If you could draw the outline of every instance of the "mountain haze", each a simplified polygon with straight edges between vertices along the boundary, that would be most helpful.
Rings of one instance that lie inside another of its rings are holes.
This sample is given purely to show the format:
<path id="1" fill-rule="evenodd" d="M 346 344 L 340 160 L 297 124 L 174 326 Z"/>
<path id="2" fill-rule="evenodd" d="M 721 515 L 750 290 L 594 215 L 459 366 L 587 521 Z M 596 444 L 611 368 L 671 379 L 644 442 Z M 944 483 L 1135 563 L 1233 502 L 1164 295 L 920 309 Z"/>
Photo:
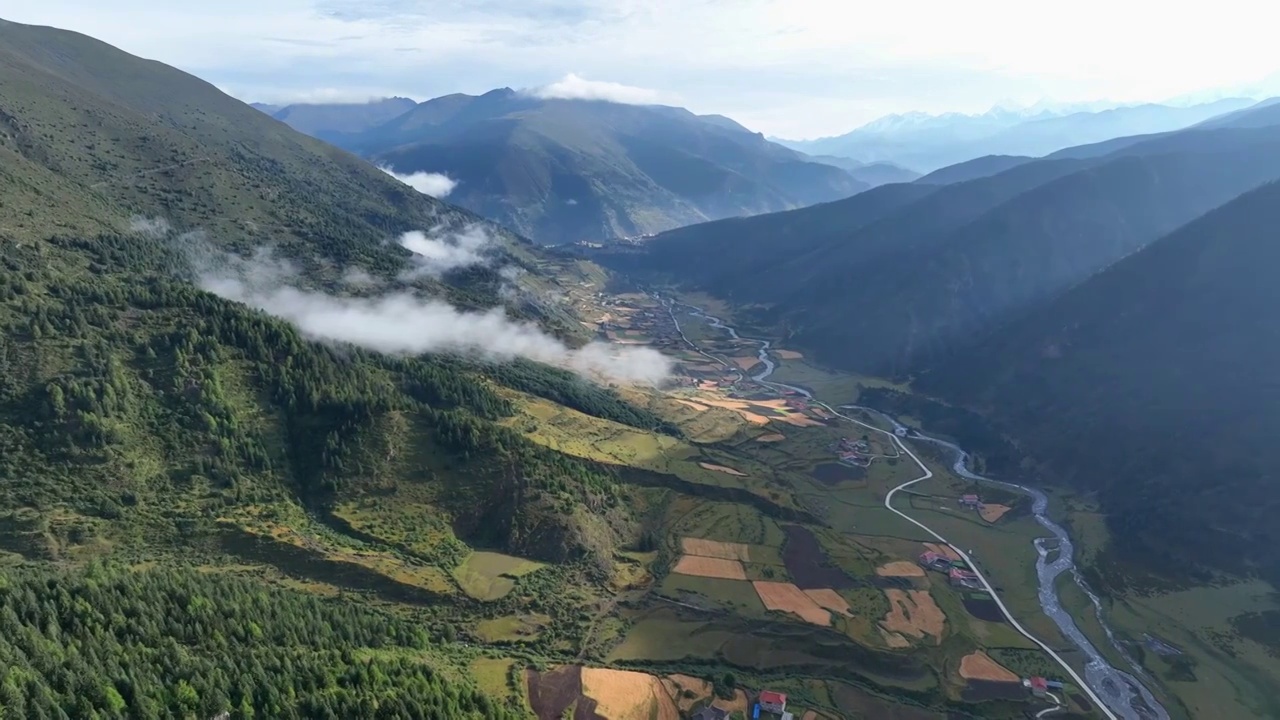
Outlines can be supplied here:
<path id="1" fill-rule="evenodd" d="M 804 142 L 787 142 L 788 146 L 808 153 L 842 156 L 865 162 L 890 161 L 926 172 L 989 155 L 1044 156 L 1064 148 L 1098 142 L 1118 137 L 1178 130 L 1217 116 L 1253 105 L 1255 101 L 1245 98 L 1231 98 L 1187 107 L 1148 104 L 1060 114 L 1050 111 L 1028 113 L 997 109 L 982 115 L 905 116 L 886 118 L 840 136 Z"/>
<path id="2" fill-rule="evenodd" d="M 362 132 L 381 125 L 412 109 L 418 103 L 408 98 L 397 97 L 375 100 L 359 104 L 347 103 L 321 104 L 295 104 L 284 106 L 255 106 L 299 131 L 324 140 Z"/>
<path id="3" fill-rule="evenodd" d="M 650 233 L 716 218 L 784 210 L 849 196 L 870 186 L 843 171 L 767 141 L 721 116 L 700 117 L 680 108 L 615 104 L 601 101 L 542 99 L 505 88 L 477 96 L 456 94 L 430 100 L 375 128 L 328 139 L 403 174 L 418 172 L 441 173 L 458 182 L 450 200 L 543 243 L 595 241 Z"/>
<path id="4" fill-rule="evenodd" d="M 1269 310 L 1280 302 L 1272 275 L 1280 260 L 1276 229 L 1280 223 L 1280 184 L 1272 183 L 1237 198 L 1143 249 L 917 379 L 921 388 L 984 411 L 1012 435 L 1055 477 L 1103 493 L 1112 527 L 1130 544 L 1123 553 L 1156 558 L 1185 574 L 1188 562 L 1280 578 L 1280 563 L 1250 548 L 1277 541 L 1275 470 L 1280 461 L 1271 430 L 1279 424 L 1280 391 L 1273 374 L 1280 361 L 1280 329 Z"/>
<path id="5" fill-rule="evenodd" d="M 905 374 L 969 343 L 1203 213 L 1280 175 L 1280 135 L 1276 127 L 1193 130 L 1132 142 L 1107 156 L 1029 161 L 985 177 L 943 185 L 887 185 L 847 200 L 781 214 L 694 226 L 659 235 L 610 259 L 617 265 L 676 279 L 742 304 L 757 306 L 755 322 L 778 329 L 827 364 L 874 374 Z"/>

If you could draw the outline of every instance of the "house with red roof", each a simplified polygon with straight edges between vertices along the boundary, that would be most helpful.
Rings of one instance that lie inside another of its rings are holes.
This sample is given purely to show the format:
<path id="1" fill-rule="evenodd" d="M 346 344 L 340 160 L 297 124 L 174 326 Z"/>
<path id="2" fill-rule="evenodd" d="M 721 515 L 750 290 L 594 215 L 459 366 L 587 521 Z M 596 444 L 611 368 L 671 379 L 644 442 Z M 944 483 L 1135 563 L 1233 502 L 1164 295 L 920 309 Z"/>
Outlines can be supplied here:
<path id="1" fill-rule="evenodd" d="M 1042 677 L 1036 676 L 1028 679 L 1027 684 L 1035 695 L 1041 696 L 1047 693 L 1048 689 L 1048 681 Z"/>
<path id="2" fill-rule="evenodd" d="M 979 508 L 982 504 L 979 496 L 975 494 L 966 494 L 961 497 L 959 502 L 962 506 L 974 508 Z"/>
<path id="3" fill-rule="evenodd" d="M 787 697 L 785 694 L 767 690 L 763 690 L 758 697 L 760 707 L 764 711 L 776 714 L 781 714 L 785 712 Z"/>
<path id="4" fill-rule="evenodd" d="M 922 554 L 918 560 L 919 564 L 929 569 L 941 572 L 947 572 L 951 567 L 951 561 L 946 557 L 936 552 L 930 551 Z"/>
<path id="5" fill-rule="evenodd" d="M 971 571 L 953 566 L 949 572 L 950 584 L 954 587 L 960 587 L 972 589 L 980 589 L 981 585 L 977 575 Z"/>

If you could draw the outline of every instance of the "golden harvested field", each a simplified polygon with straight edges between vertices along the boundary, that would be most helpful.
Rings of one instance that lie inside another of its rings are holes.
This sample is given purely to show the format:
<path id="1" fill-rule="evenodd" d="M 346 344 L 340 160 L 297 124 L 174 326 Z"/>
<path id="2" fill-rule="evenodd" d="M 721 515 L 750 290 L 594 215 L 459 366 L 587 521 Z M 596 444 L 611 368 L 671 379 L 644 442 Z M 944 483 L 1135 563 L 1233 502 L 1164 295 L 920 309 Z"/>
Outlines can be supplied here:
<path id="1" fill-rule="evenodd" d="M 748 545 L 740 543 L 722 542 L 698 538 L 684 537 L 682 541 L 683 554 L 711 558 L 719 558 L 746 562 L 750 561 Z"/>
<path id="2" fill-rule="evenodd" d="M 754 588 L 767 609 L 791 613 L 812 624 L 823 626 L 831 626 L 831 617 L 829 612 L 821 607 L 803 591 L 792 583 L 753 581 Z"/>
<path id="3" fill-rule="evenodd" d="M 737 470 L 726 466 L 705 462 L 699 462 L 698 465 L 705 469 L 741 477 L 745 477 L 746 474 Z"/>
<path id="4" fill-rule="evenodd" d="M 940 643 L 945 628 L 946 616 L 937 605 L 928 591 L 920 590 L 905 591 L 897 589 L 887 589 L 884 591 L 889 600 L 891 610 L 880 623 L 884 629 L 919 639 L 929 635 L 935 637 L 935 644 Z"/>
<path id="5" fill-rule="evenodd" d="M 699 412 L 705 411 L 709 409 L 708 406 L 692 401 L 681 399 L 677 399 L 678 402 Z"/>
<path id="6" fill-rule="evenodd" d="M 821 427 L 825 424 L 800 413 L 788 413 L 785 417 L 775 418 L 783 422 L 799 427 Z"/>
<path id="7" fill-rule="evenodd" d="M 786 438 L 782 433 L 768 433 L 759 436 L 754 440 L 757 442 L 768 443 L 784 441 Z"/>
<path id="8" fill-rule="evenodd" d="M 732 358 L 732 362 L 744 371 L 748 370 L 760 362 L 757 356 L 744 356 Z"/>
<path id="9" fill-rule="evenodd" d="M 1007 682 L 1016 682 L 1020 680 L 1019 676 L 1001 665 L 982 651 L 977 651 L 962 658 L 959 670 L 959 675 L 967 680 L 983 680 Z"/>
<path id="10" fill-rule="evenodd" d="M 804 358 L 803 354 L 797 351 L 780 349 L 775 349 L 774 352 L 780 360 L 796 360 Z"/>
<path id="11" fill-rule="evenodd" d="M 995 523 L 1006 513 L 1011 509 L 1008 506 L 996 504 L 984 504 L 979 512 L 982 519 L 989 523 Z"/>
<path id="12" fill-rule="evenodd" d="M 686 713 L 691 710 L 693 706 L 711 695 L 713 691 L 712 683 L 702 679 L 682 674 L 674 674 L 664 678 L 662 682 L 670 697 L 674 699 L 680 711 Z M 691 697 L 685 696 L 685 691 L 692 693 Z"/>
<path id="13" fill-rule="evenodd" d="M 741 401 L 714 399 L 699 396 L 698 401 L 706 405 L 713 407 L 718 407 L 735 411 L 746 420 L 754 424 L 765 425 L 769 423 L 769 418 L 747 410 L 747 403 Z"/>
<path id="14" fill-rule="evenodd" d="M 928 550 L 939 554 L 951 560 L 961 560 L 960 556 L 950 547 L 946 545 L 937 543 L 929 543 L 927 542 L 922 545 Z"/>
<path id="15" fill-rule="evenodd" d="M 880 631 L 888 647 L 898 649 L 910 647 L 910 641 L 905 638 L 902 634 L 895 632 L 891 632 L 881 627 Z"/>
<path id="16" fill-rule="evenodd" d="M 923 577 L 925 573 L 924 569 L 914 562 L 906 561 L 893 561 L 876 569 L 877 575 L 888 577 Z"/>
<path id="17" fill-rule="evenodd" d="M 583 668 L 581 672 L 583 695 L 596 701 L 595 713 L 607 720 L 680 720 L 680 713 L 674 701 L 668 693 L 659 678 L 644 673 L 596 668 Z"/>
<path id="18" fill-rule="evenodd" d="M 810 589 L 803 592 L 821 607 L 848 617 L 852 617 L 848 601 L 833 589 Z"/>
<path id="19" fill-rule="evenodd" d="M 743 690 L 736 690 L 732 700 L 726 700 L 718 698 L 712 702 L 712 706 L 718 708 L 729 711 L 731 714 L 735 712 L 741 713 L 743 717 L 750 717 L 748 698 Z"/>
<path id="20" fill-rule="evenodd" d="M 738 561 L 719 558 L 683 555 L 671 571 L 680 574 L 702 577 L 718 578 L 734 580 L 747 580 L 743 565 Z"/>

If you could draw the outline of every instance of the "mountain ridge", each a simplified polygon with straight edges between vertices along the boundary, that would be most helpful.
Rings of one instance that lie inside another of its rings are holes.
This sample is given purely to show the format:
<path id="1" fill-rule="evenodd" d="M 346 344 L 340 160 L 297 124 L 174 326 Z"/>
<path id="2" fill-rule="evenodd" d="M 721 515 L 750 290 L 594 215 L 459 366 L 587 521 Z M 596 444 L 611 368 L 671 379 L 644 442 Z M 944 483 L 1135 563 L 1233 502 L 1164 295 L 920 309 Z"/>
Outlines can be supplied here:
<path id="1" fill-rule="evenodd" d="M 787 209 L 848 196 L 871 187 L 853 174 L 774 144 L 725 117 L 697 115 L 678 107 L 626 105 L 588 100 L 544 100 L 505 87 L 476 96 L 453 94 L 427 101 L 382 124 L 357 133 L 335 134 L 325 138 L 401 173 L 428 172 L 445 174 L 458 183 L 450 200 L 542 242 L 563 243 L 641 235 L 709 219 Z"/>

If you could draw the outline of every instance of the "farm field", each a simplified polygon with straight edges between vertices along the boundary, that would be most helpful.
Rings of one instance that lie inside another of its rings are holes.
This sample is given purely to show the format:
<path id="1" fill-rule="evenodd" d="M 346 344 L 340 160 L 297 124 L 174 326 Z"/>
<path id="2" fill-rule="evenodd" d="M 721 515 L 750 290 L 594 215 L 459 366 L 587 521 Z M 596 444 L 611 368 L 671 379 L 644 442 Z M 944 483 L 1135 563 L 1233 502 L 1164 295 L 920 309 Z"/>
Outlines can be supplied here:
<path id="1" fill-rule="evenodd" d="M 544 564 L 495 552 L 477 551 L 470 554 L 464 562 L 454 569 L 453 576 L 463 591 L 475 599 L 487 601 L 500 599 L 513 589 L 518 578 L 542 568 Z"/>
<path id="2" fill-rule="evenodd" d="M 654 527 L 662 528 L 649 569 L 653 584 L 635 587 L 609 617 L 596 622 L 602 631 L 592 657 L 629 666 L 677 667 L 686 662 L 731 664 L 740 679 L 760 675 L 762 683 L 791 668 L 853 674 L 882 688 L 898 688 L 937 703 L 958 691 L 941 686 L 931 666 L 955 676 L 963 657 L 989 646 L 1031 652 L 1025 640 L 1000 620 L 985 619 L 985 604 L 949 587 L 942 575 L 927 575 L 915 562 L 930 536 L 882 506 L 886 492 L 919 472 L 892 442 L 797 401 L 772 398 L 742 379 L 758 362 L 750 342 L 734 342 L 685 311 L 677 315 L 684 333 L 724 363 L 675 349 L 679 363 L 693 375 L 665 396 L 628 391 L 626 398 L 674 422 L 685 436 L 661 438 L 525 397 L 517 398 L 526 413 L 546 427 L 530 430 L 520 418 L 508 423 L 543 444 L 593 460 L 672 476 L 690 484 L 652 485 L 645 495 Z M 895 709 L 884 717 L 942 717 L 922 708 L 915 716 L 842 684 L 818 679 L 783 683 L 797 697 L 812 697 L 815 716 L 835 719 L 848 712 Z M 818 390 L 833 404 L 853 401 L 866 379 L 835 376 L 804 364 L 802 356 L 774 354 L 785 362 L 775 379 L 787 382 L 786 371 L 806 377 L 792 381 Z M 1016 505 L 989 509 L 989 521 L 971 511 L 974 532 L 1003 531 L 1023 543 Z M 839 462 L 840 449 L 855 446 L 870 459 L 865 468 Z M 658 346 L 664 341 L 649 327 L 644 334 Z"/>

